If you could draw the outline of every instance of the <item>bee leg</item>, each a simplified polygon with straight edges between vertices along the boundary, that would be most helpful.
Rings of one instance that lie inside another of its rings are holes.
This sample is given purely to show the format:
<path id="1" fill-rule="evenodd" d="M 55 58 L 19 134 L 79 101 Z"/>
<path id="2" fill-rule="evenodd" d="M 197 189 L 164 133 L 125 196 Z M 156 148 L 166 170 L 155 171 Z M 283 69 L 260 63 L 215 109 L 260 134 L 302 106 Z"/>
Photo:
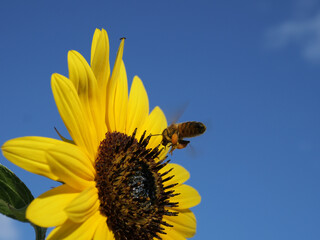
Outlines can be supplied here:
<path id="1" fill-rule="evenodd" d="M 186 147 L 190 142 L 191 141 L 181 140 L 180 139 L 179 143 L 178 143 L 176 148 L 178 149 L 182 149 Z"/>
<path id="2" fill-rule="evenodd" d="M 174 133 L 171 138 L 171 144 L 173 145 L 177 145 L 179 138 L 178 134 L 176 133 Z"/>
<path id="3" fill-rule="evenodd" d="M 173 151 L 177 148 L 177 145 L 171 145 L 171 148 L 169 152 L 172 156 Z"/>

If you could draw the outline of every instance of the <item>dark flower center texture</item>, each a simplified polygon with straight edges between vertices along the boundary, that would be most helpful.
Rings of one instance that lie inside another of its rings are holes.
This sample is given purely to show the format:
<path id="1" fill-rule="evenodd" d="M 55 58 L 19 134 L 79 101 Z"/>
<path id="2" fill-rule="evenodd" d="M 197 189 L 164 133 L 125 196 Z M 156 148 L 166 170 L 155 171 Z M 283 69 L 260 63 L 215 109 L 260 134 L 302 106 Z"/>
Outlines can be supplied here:
<path id="1" fill-rule="evenodd" d="M 106 137 L 100 144 L 97 157 L 95 164 L 96 172 L 96 185 L 98 192 L 100 203 L 100 210 L 101 214 L 107 217 L 107 224 L 114 234 L 116 240 L 150 240 L 156 238 L 161 240 L 160 233 L 165 235 L 164 226 L 173 227 L 162 219 L 164 215 L 171 216 L 176 216 L 178 212 L 168 211 L 169 208 L 178 206 L 177 202 L 170 202 L 170 198 L 178 194 L 171 189 L 177 184 L 172 184 L 164 187 L 163 183 L 175 177 L 170 173 L 172 169 L 162 173 L 158 172 L 169 163 L 164 159 L 160 161 L 158 157 L 161 151 L 158 147 L 151 149 L 146 148 L 151 136 L 145 137 L 144 133 L 138 142 L 135 138 L 135 132 L 130 136 L 117 132 L 106 133 Z"/>

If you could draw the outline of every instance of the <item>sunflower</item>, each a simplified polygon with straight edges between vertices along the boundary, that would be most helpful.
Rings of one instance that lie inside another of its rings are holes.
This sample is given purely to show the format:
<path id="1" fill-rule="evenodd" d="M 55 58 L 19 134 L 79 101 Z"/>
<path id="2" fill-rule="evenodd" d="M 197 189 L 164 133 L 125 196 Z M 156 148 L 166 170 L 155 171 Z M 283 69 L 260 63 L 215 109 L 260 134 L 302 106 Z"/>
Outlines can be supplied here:
<path id="1" fill-rule="evenodd" d="M 162 132 L 167 126 L 166 117 L 158 106 L 149 113 L 148 97 L 142 82 L 136 75 L 133 80 L 129 96 L 125 66 L 122 59 L 124 46 L 124 38 L 120 43 L 112 73 L 109 62 L 109 41 L 106 31 L 97 29 L 93 37 L 90 66 L 82 55 L 75 51 L 69 51 L 68 56 L 69 78 L 55 73 L 52 77 L 52 90 L 57 107 L 72 140 L 59 140 L 42 137 L 22 137 L 7 141 L 2 147 L 3 154 L 10 161 L 26 170 L 50 178 L 63 184 L 42 194 L 29 205 L 26 212 L 27 220 L 41 227 L 55 227 L 46 239 L 114 239 L 125 240 L 148 239 L 178 240 L 192 237 L 196 230 L 196 220 L 194 214 L 188 209 L 200 203 L 200 197 L 197 191 L 184 183 L 189 177 L 189 173 L 181 165 L 169 163 L 166 156 L 168 150 L 161 148 L 161 136 L 150 136 Z"/>

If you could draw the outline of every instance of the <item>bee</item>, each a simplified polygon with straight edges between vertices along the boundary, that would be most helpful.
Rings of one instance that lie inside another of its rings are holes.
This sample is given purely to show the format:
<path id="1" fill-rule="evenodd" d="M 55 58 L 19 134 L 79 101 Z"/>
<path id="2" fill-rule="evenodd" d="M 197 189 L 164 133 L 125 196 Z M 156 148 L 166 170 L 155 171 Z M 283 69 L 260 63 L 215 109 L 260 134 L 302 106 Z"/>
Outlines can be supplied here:
<path id="1" fill-rule="evenodd" d="M 163 130 L 162 134 L 161 134 L 163 138 L 162 140 L 162 144 L 165 148 L 169 143 L 169 148 L 171 145 L 170 155 L 176 149 L 182 149 L 186 147 L 186 146 L 191 142 L 183 139 L 186 138 L 195 137 L 202 134 L 206 131 L 206 127 L 203 123 L 194 121 L 187 121 L 189 122 L 178 123 L 174 123 L 170 125 L 170 126 Z"/>

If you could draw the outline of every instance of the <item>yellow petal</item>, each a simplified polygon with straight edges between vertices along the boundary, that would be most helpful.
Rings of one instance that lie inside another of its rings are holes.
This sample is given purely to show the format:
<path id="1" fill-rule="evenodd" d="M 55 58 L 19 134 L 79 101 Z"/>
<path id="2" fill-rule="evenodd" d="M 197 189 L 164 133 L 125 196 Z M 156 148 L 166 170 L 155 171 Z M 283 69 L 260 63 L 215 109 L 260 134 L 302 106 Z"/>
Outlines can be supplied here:
<path id="1" fill-rule="evenodd" d="M 88 119 L 84 111 L 77 93 L 71 81 L 61 75 L 57 74 L 53 74 L 51 84 L 53 93 L 57 107 L 62 118 L 71 136 L 75 143 L 86 151 L 88 155 L 94 157 L 97 150 L 97 139 L 94 139 L 93 134 L 95 130 L 91 123 Z"/>
<path id="2" fill-rule="evenodd" d="M 95 171 L 93 166 L 91 162 L 85 154 L 75 145 L 68 143 L 62 142 L 52 148 L 47 150 L 47 160 L 50 167 L 53 173 L 58 176 L 61 181 L 76 189 L 83 190 L 92 185 L 94 180 L 95 175 Z"/>
<path id="3" fill-rule="evenodd" d="M 173 202 L 178 202 L 178 209 L 185 209 L 193 207 L 199 204 L 201 200 L 201 197 L 197 191 L 192 187 L 184 184 L 182 185 L 177 186 L 174 188 L 175 192 L 176 193 L 180 193 L 180 194 L 174 197 L 170 198 L 170 201 Z"/>
<path id="4" fill-rule="evenodd" d="M 38 198 L 34 199 L 28 207 L 26 213 L 26 218 L 30 220 L 33 223 L 39 226 L 46 227 L 51 227 L 63 224 L 67 219 L 67 215 L 64 209 L 79 193 L 78 191 L 64 184 L 49 191 L 39 196 Z"/>
<path id="5" fill-rule="evenodd" d="M 68 216 L 68 218 L 75 222 L 82 222 L 84 221 L 91 216 L 97 211 L 98 211 L 100 203 L 99 204 L 98 196 L 98 192 L 96 186 L 92 186 L 83 191 L 74 199 L 70 203 L 65 209 L 66 212 Z"/>
<path id="6" fill-rule="evenodd" d="M 68 62 L 69 74 L 69 78 L 74 85 L 80 97 L 91 94 L 90 90 L 91 91 L 97 91 L 96 80 L 94 75 L 89 65 L 82 55 L 76 51 L 72 50 L 68 52 Z M 93 92 L 94 95 L 97 92 Z"/>
<path id="7" fill-rule="evenodd" d="M 145 130 L 146 130 L 146 137 L 150 134 L 161 134 L 163 130 L 167 127 L 167 123 L 166 118 L 164 114 L 161 109 L 157 106 L 156 106 L 147 118 L 145 122 L 142 126 L 142 127 L 138 129 L 137 134 L 137 138 L 138 140 Z M 151 137 L 150 142 L 149 140 L 148 148 L 154 148 L 160 144 L 162 140 L 162 136 L 161 135 L 159 136 L 155 136 Z"/>
<path id="8" fill-rule="evenodd" d="M 94 74 L 92 70 L 87 62 L 81 54 L 75 51 L 69 51 L 68 56 L 69 76 L 70 80 L 74 83 L 76 89 L 83 109 L 86 115 L 89 122 L 88 124 L 92 126 L 93 129 L 96 129 L 91 134 L 93 138 L 97 141 L 97 146 L 104 137 L 104 133 L 106 129 L 104 118 L 104 114 L 105 113 L 101 114 L 101 106 L 100 91 L 98 87 L 97 81 Z"/>
<path id="9" fill-rule="evenodd" d="M 136 128 L 140 128 L 141 126 L 146 120 L 148 116 L 149 112 L 149 105 L 148 96 L 142 82 L 139 77 L 135 76 L 132 83 L 130 93 L 128 105 L 128 114 L 127 119 L 126 134 L 131 135 L 135 129 Z"/>
<path id="10" fill-rule="evenodd" d="M 109 51 L 109 41 L 107 33 L 104 29 L 101 30 L 97 29 L 96 30 L 93 37 L 91 51 L 91 67 L 94 74 L 97 80 L 99 91 L 100 89 L 101 104 L 102 102 L 101 111 L 101 116 L 105 116 L 106 93 L 107 85 L 110 75 Z"/>
<path id="11" fill-rule="evenodd" d="M 161 154 L 160 152 L 158 159 L 159 157 L 159 160 L 161 160 L 167 157 L 168 153 L 170 149 L 169 147 L 164 148 L 161 144 L 160 146 L 160 150 L 162 148 Z"/>
<path id="12" fill-rule="evenodd" d="M 93 238 L 93 240 L 114 240 L 114 236 L 112 232 L 108 227 L 106 221 L 107 223 L 107 219 L 105 217 L 101 216 L 101 217 L 98 221 L 98 226 Z"/>
<path id="13" fill-rule="evenodd" d="M 179 212 L 178 216 L 164 216 L 163 220 L 168 223 L 174 226 L 172 227 L 174 228 L 166 228 L 166 230 L 165 230 L 169 236 L 173 236 L 178 237 L 173 239 L 181 239 L 177 236 L 181 235 L 186 238 L 190 238 L 194 236 L 196 232 L 196 219 L 193 213 L 188 209 L 184 209 L 186 210 L 177 211 Z"/>
<path id="14" fill-rule="evenodd" d="M 107 90 L 106 109 L 107 107 L 106 114 L 106 122 L 109 132 L 111 132 L 115 131 L 116 127 L 114 111 L 115 103 L 115 99 L 117 84 L 120 78 L 118 77 L 121 75 L 121 71 L 122 59 L 124 47 L 124 38 L 121 42 L 119 49 L 117 53 L 116 61 L 115 62 L 111 77 L 109 82 L 108 83 Z"/>
<path id="15" fill-rule="evenodd" d="M 160 234 L 160 236 L 162 239 L 163 240 L 186 240 L 186 238 L 182 236 L 179 232 L 175 231 L 174 228 L 170 227 L 164 227 L 164 232 L 168 233 L 164 235 L 165 234 Z"/>
<path id="16" fill-rule="evenodd" d="M 58 177 L 54 174 L 52 172 L 48 165 L 46 158 L 45 159 L 46 150 L 60 143 L 61 141 L 54 139 L 42 137 L 22 137 L 7 141 L 1 148 L 4 156 L 11 162 L 28 171 L 40 175 L 45 176 L 54 180 L 58 180 Z"/>
<path id="17" fill-rule="evenodd" d="M 100 212 L 97 211 L 96 213 L 84 222 L 80 223 L 75 223 L 70 220 L 68 220 L 62 225 L 53 229 L 47 238 L 47 240 L 76 240 L 74 239 L 81 240 L 85 240 L 92 239 L 95 232 L 97 228 L 100 217 Z"/>
<path id="18" fill-rule="evenodd" d="M 190 175 L 188 171 L 180 165 L 176 164 L 173 164 L 169 163 L 163 168 L 159 171 L 161 174 L 170 170 L 171 169 L 172 169 L 168 174 L 163 177 L 164 179 L 171 176 L 175 176 L 173 178 L 169 180 L 164 183 L 164 186 L 166 186 L 177 183 L 180 184 L 178 185 L 182 184 L 189 179 Z"/>
<path id="19" fill-rule="evenodd" d="M 114 114 L 115 130 L 119 132 L 125 132 L 127 116 L 128 96 L 127 76 L 126 73 L 125 67 L 123 61 L 121 63 L 119 77 L 118 81 L 116 83 L 116 88 L 114 98 Z"/>
<path id="20" fill-rule="evenodd" d="M 110 71 L 109 56 L 109 42 L 108 35 L 105 29 L 96 29 L 92 40 L 91 53 L 91 59 L 90 64 L 97 79 L 99 79 L 97 76 L 101 75 L 102 73 L 106 73 L 102 75 L 109 77 Z"/>

